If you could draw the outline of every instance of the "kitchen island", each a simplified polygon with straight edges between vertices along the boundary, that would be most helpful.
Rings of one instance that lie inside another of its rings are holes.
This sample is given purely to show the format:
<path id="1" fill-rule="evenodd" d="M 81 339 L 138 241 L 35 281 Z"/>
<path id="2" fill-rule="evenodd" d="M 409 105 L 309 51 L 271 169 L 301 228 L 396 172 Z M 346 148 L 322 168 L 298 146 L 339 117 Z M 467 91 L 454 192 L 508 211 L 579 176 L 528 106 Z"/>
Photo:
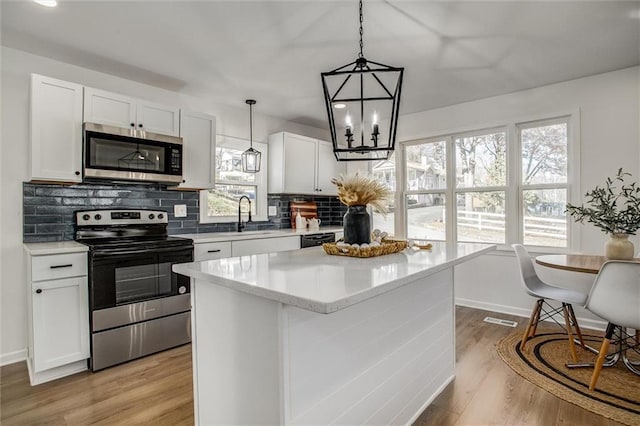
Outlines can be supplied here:
<path id="1" fill-rule="evenodd" d="M 414 420 L 454 377 L 455 357 L 453 276 L 454 266 L 494 249 L 492 245 L 462 243 L 448 247 L 443 243 L 435 243 L 432 251 L 407 249 L 400 253 L 371 258 L 356 258 L 326 255 L 321 247 L 174 265 L 175 272 L 191 277 L 194 391 L 195 424 L 326 424 L 330 423 L 405 424 Z"/>

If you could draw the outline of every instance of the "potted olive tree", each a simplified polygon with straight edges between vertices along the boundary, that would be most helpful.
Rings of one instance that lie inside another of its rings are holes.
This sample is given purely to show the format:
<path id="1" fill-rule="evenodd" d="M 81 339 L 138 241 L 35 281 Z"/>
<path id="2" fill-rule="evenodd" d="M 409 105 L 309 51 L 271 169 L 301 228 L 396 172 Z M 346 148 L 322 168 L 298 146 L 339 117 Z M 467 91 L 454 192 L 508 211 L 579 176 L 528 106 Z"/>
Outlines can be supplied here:
<path id="1" fill-rule="evenodd" d="M 588 206 L 575 206 L 567 203 L 566 210 L 578 223 L 589 222 L 611 236 L 605 244 L 605 256 L 610 259 L 630 260 L 634 255 L 634 246 L 629 240 L 629 235 L 635 235 L 640 226 L 640 190 L 635 181 L 628 183 L 627 178 L 631 179 L 631 174 L 620 169 L 614 178 L 607 177 L 604 187 L 596 186 L 593 190 L 585 194 Z"/>

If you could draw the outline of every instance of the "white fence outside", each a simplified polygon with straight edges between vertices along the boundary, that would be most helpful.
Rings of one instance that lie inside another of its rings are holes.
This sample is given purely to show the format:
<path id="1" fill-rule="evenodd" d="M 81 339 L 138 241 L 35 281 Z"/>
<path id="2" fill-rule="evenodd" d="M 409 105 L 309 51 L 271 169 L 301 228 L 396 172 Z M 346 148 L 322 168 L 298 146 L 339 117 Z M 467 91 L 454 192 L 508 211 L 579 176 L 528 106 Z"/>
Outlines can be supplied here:
<path id="1" fill-rule="evenodd" d="M 475 229 L 479 231 L 488 230 L 505 231 L 506 218 L 504 214 L 457 210 L 457 220 L 458 226 Z M 567 238 L 566 231 L 566 221 L 562 219 L 528 217 L 524 217 L 524 232 L 525 236 L 549 237 L 563 240 Z"/>

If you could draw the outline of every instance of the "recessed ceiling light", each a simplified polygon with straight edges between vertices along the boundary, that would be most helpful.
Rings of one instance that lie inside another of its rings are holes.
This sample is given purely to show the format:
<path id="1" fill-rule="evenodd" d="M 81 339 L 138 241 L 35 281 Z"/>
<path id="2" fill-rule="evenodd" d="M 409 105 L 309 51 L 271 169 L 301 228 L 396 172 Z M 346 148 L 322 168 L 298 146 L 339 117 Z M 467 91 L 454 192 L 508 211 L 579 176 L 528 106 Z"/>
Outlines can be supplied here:
<path id="1" fill-rule="evenodd" d="M 343 103 L 336 103 L 335 105 L 334 103 L 334 108 L 338 109 L 342 109 L 346 107 L 347 106 Z"/>
<path id="2" fill-rule="evenodd" d="M 57 6 L 57 1 L 55 0 L 34 0 L 37 4 L 48 7 L 53 7 Z"/>

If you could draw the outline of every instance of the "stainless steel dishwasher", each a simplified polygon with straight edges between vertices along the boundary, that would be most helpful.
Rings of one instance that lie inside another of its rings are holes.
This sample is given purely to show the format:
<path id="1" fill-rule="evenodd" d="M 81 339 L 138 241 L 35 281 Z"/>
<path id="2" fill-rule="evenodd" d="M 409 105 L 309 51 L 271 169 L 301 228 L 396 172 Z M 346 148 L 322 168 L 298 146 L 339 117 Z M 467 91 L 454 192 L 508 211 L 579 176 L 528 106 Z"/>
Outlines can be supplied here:
<path id="1" fill-rule="evenodd" d="M 324 243 L 331 242 L 335 241 L 335 232 L 325 232 L 323 233 L 319 233 L 303 235 L 301 237 L 301 248 L 320 246 Z"/>

